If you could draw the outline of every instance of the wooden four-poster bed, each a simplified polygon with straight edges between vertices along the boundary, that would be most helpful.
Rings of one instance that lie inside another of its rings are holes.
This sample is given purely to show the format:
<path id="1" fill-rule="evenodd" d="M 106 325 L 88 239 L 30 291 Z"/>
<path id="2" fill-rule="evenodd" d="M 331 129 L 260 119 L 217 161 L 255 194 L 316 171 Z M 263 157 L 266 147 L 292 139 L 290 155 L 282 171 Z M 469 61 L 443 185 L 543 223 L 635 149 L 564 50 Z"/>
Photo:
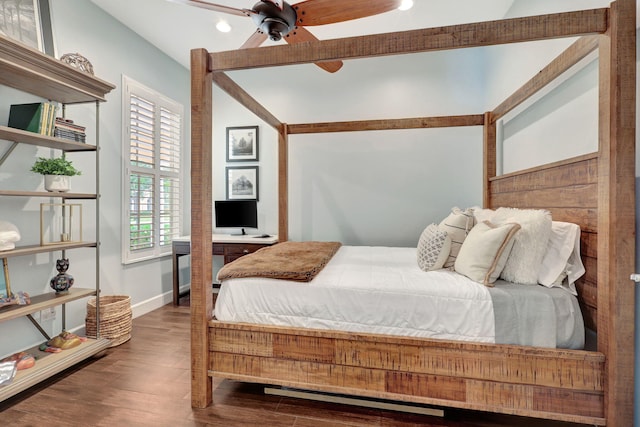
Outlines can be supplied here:
<path id="1" fill-rule="evenodd" d="M 635 85 L 636 1 L 619 0 L 606 8 L 318 42 L 213 53 L 198 48 L 191 51 L 192 93 L 192 157 L 191 164 L 192 206 L 191 323 L 192 407 L 205 407 L 212 402 L 212 377 L 395 400 L 600 425 L 628 426 L 633 424 L 634 287 L 629 278 L 635 263 Z M 216 84 L 275 129 L 279 135 L 279 240 L 288 241 L 287 152 L 289 135 L 309 133 L 466 126 L 484 126 L 484 207 L 544 208 L 550 210 L 555 220 L 577 223 L 581 228 L 581 251 L 587 273 L 578 281 L 579 299 L 586 325 L 597 332 L 597 352 L 475 343 L 212 321 L 211 270 L 212 198 L 212 82 Z M 522 42 L 574 36 L 581 37 L 522 87 L 492 111 L 477 115 L 302 124 L 283 124 L 227 76 L 224 71 Z M 496 177 L 496 122 L 565 71 L 596 50 L 599 56 L 599 150 L 590 154 Z"/>

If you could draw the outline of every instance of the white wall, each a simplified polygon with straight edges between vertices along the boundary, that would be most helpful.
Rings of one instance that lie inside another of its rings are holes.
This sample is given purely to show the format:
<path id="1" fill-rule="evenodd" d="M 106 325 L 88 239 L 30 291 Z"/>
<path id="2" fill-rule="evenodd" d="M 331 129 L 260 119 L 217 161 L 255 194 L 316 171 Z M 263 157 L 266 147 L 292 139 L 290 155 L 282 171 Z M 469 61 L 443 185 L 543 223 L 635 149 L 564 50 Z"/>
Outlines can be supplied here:
<path id="1" fill-rule="evenodd" d="M 467 206 L 481 203 L 482 150 L 482 131 L 480 127 L 469 128 L 362 132 L 291 136 L 289 160 L 290 236 L 292 240 L 338 240 L 346 244 L 414 246 L 424 228 L 431 222 L 439 222 L 453 206 Z M 390 59 L 373 59 L 345 62 L 344 68 L 333 75 L 312 65 L 230 73 L 233 78 L 281 121 L 291 124 L 315 122 L 470 114 L 482 113 L 484 65 L 481 53 L 457 51 Z M 224 126 L 260 124 L 260 226 L 263 232 L 277 233 L 277 133 L 216 90 L 214 97 L 214 198 L 224 198 L 224 171 L 225 163 Z"/>
<path id="2" fill-rule="evenodd" d="M 63 53 L 80 53 L 91 61 L 97 76 L 116 85 L 116 89 L 107 95 L 107 102 L 100 105 L 101 179 L 101 281 L 103 294 L 131 295 L 136 314 L 161 306 L 171 299 L 171 258 L 123 266 L 121 262 L 121 208 L 122 144 L 121 81 L 123 73 L 185 105 L 185 112 L 189 112 L 190 79 L 188 71 L 116 21 L 92 3 L 84 0 L 56 0 L 51 2 L 55 40 L 59 57 Z M 55 273 L 55 261 L 58 254 L 40 254 L 33 257 L 9 258 L 9 265 L 12 288 L 36 294 L 50 291 L 48 281 Z M 42 187 L 42 177 L 28 172 L 36 156 L 49 156 L 50 150 L 21 144 L 0 169 L 0 187 L 10 189 L 34 190 Z M 47 200 L 3 197 L 0 201 L 0 219 L 7 220 L 17 225 L 22 235 L 21 244 L 37 244 L 39 240 L 39 204 Z M 40 343 L 43 339 L 25 317 L 0 324 L 0 356 Z M 81 249 L 66 252 L 70 260 L 69 273 L 74 275 L 76 287 L 94 287 L 94 249 Z M 94 155 L 85 153 L 68 155 L 83 172 L 83 176 L 72 178 L 73 191 L 94 192 Z M 39 99 L 0 86 L 0 123 L 5 124 L 8 118 L 8 108 L 11 103 L 35 102 Z M 88 135 L 94 135 L 95 129 L 94 105 L 69 106 L 67 116 L 79 123 L 88 125 Z M 67 314 L 67 328 L 72 329 L 84 325 L 85 299 L 68 305 Z M 84 206 L 85 237 L 89 240 L 94 235 L 95 202 L 86 202 Z M 58 309 L 57 321 L 43 323 L 48 333 L 59 333 L 61 315 Z M 190 120 L 188 116 L 185 123 L 185 134 L 188 141 Z M 0 153 L 4 153 L 9 144 L 0 140 Z M 187 145 L 184 159 L 187 165 L 190 157 Z M 185 214 L 189 212 L 189 197 L 185 201 Z M 184 178 L 188 189 L 188 173 Z"/>

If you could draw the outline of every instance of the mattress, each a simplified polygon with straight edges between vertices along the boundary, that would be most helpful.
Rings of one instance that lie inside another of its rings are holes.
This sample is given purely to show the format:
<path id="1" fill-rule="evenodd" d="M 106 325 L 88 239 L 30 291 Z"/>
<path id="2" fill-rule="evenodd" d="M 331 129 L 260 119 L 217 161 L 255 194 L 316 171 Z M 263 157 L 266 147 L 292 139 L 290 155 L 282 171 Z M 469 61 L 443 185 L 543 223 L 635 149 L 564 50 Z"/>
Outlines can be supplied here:
<path id="1" fill-rule="evenodd" d="M 214 317 L 221 321 L 264 324 L 319 329 L 332 329 L 345 331 L 487 343 L 530 345 L 545 347 L 582 348 L 584 344 L 584 326 L 576 298 L 562 289 L 520 285 L 498 281 L 495 288 L 488 288 L 450 270 L 424 272 L 418 268 L 415 248 L 342 246 L 327 265 L 311 282 L 304 283 L 262 278 L 236 278 L 223 281 L 214 307 Z"/>

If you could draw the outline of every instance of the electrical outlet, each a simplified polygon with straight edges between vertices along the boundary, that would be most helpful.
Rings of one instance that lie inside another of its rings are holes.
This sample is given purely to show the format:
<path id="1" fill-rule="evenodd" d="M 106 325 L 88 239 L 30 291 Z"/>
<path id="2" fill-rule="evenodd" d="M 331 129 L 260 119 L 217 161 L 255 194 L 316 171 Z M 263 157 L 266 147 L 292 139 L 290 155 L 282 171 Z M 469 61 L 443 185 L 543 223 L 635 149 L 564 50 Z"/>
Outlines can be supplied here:
<path id="1" fill-rule="evenodd" d="M 56 312 L 55 307 L 51 307 L 51 308 L 43 310 L 40 313 L 40 318 L 42 322 L 55 320 L 56 316 Z"/>

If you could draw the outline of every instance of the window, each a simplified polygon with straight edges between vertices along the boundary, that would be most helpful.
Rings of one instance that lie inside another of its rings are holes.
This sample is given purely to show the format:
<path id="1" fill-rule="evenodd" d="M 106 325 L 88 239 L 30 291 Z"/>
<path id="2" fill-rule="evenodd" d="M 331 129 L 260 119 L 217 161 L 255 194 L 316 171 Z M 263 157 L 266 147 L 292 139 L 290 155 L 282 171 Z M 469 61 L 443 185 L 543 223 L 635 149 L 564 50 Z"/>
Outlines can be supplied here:
<path id="1" fill-rule="evenodd" d="M 157 257 L 171 252 L 171 240 L 180 234 L 181 226 L 181 149 L 183 141 L 183 106 L 125 76 L 123 80 L 123 120 L 124 138 L 123 157 L 125 176 L 123 183 L 124 206 L 123 229 L 123 263 L 129 263 Z"/>

